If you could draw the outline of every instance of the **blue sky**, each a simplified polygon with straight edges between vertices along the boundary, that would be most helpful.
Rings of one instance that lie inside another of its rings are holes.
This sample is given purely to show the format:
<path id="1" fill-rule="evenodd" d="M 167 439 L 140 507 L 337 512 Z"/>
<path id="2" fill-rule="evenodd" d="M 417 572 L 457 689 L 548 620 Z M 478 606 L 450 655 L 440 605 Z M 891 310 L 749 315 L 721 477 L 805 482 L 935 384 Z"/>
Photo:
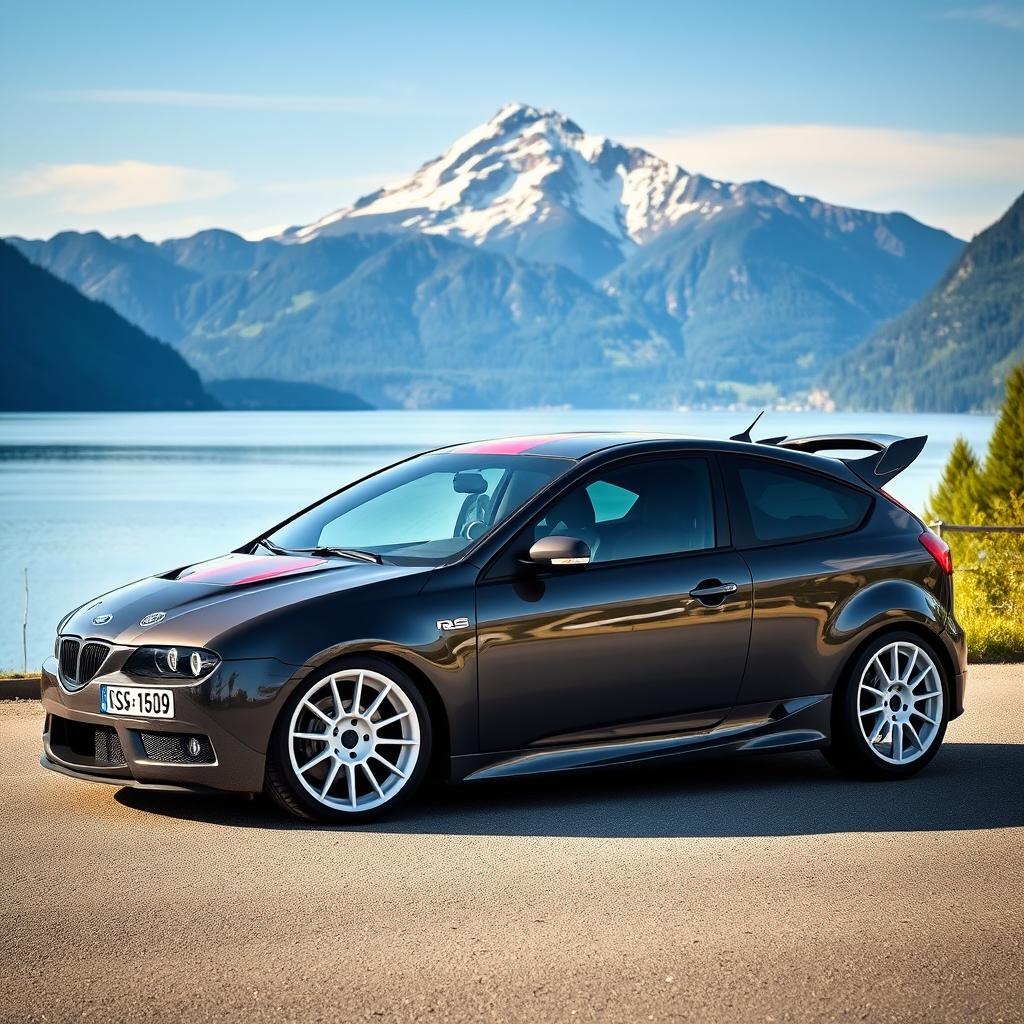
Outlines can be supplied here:
<path id="1" fill-rule="evenodd" d="M 967 238 L 1000 214 L 1024 187 L 1024 2 L 750 3 L 472 3 L 304 4 L 203 2 L 5 3 L 0 19 L 0 233 L 44 237 L 66 227 L 167 238 L 217 224 L 252 236 L 315 218 L 411 171 L 511 99 L 562 110 L 588 130 L 642 145 L 691 169 L 729 180 L 761 178 L 835 202 L 877 209 L 900 209 Z"/>

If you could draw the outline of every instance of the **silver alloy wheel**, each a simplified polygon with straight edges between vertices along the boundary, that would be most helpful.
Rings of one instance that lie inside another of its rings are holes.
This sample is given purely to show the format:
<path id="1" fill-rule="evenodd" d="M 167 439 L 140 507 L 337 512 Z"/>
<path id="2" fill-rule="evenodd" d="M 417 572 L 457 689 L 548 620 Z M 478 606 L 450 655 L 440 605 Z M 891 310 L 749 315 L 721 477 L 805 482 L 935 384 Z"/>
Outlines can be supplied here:
<path id="1" fill-rule="evenodd" d="M 420 752 L 420 724 L 416 709 L 409 697 L 395 681 L 370 669 L 345 669 L 324 677 L 310 688 L 296 706 L 289 723 L 288 746 L 292 769 L 305 790 L 318 802 L 337 811 L 358 812 L 374 809 L 392 799 L 403 787 L 415 768 Z"/>
<path id="2" fill-rule="evenodd" d="M 884 762 L 900 765 L 912 762 L 924 755 L 938 736 L 942 720 L 944 693 L 938 669 L 927 650 L 913 642 L 900 640 L 889 644 L 877 652 L 864 669 L 858 687 L 857 709 L 860 731 L 873 753 Z"/>

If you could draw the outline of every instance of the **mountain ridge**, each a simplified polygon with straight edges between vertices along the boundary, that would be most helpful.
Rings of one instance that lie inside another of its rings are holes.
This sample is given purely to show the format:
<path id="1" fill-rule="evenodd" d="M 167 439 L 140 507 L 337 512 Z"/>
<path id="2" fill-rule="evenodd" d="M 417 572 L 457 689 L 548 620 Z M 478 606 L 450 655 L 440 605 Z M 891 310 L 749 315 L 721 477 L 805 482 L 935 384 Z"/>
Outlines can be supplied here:
<path id="1" fill-rule="evenodd" d="M 735 205 L 803 207 L 806 216 L 823 221 L 845 221 L 844 230 L 854 229 L 860 220 L 874 224 L 894 215 L 834 206 L 814 197 L 794 195 L 765 181 L 731 183 L 690 172 L 639 147 L 622 145 L 604 136 L 585 132 L 577 123 L 556 111 L 514 102 L 503 107 L 491 119 L 457 139 L 442 155 L 428 161 L 404 181 L 378 190 L 309 224 L 283 232 L 276 240 L 295 243 L 350 231 L 416 231 L 443 235 L 506 254 L 562 264 L 592 280 L 623 264 L 635 251 L 686 219 L 709 219 Z M 900 246 L 899 240 L 890 233 L 879 244 Z M 588 252 L 588 242 L 597 247 L 597 253 Z"/>
<path id="2" fill-rule="evenodd" d="M 867 409 L 890 408 L 902 411 L 990 411 L 998 406 L 1006 378 L 1014 365 L 1024 361 L 1024 194 L 1020 195 L 999 220 L 975 236 L 935 286 L 920 302 L 881 328 L 837 362 L 821 383 L 845 406 Z M 855 387 L 852 381 L 872 379 L 871 390 Z"/>
<path id="3" fill-rule="evenodd" d="M 375 404 L 509 404 L 662 404 L 771 399 L 807 393 L 828 363 L 925 294 L 963 247 L 955 238 L 903 215 L 850 210 L 758 182 L 730 184 L 687 172 L 642 150 L 589 134 L 558 112 L 510 104 L 406 179 L 280 238 L 251 242 L 217 228 L 156 244 L 139 239 L 63 232 L 46 242 L 11 240 L 33 259 L 178 348 L 207 379 L 269 377 L 354 391 Z"/>
<path id="4" fill-rule="evenodd" d="M 139 411 L 217 409 L 220 404 L 204 391 L 197 374 L 171 346 L 148 336 L 105 304 L 88 298 L 67 283 L 29 261 L 12 246 L 0 240 L 0 279 L 5 283 L 0 293 L 0 352 L 5 370 L 0 382 L 0 409 L 11 411 L 89 411 L 126 410 Z"/>

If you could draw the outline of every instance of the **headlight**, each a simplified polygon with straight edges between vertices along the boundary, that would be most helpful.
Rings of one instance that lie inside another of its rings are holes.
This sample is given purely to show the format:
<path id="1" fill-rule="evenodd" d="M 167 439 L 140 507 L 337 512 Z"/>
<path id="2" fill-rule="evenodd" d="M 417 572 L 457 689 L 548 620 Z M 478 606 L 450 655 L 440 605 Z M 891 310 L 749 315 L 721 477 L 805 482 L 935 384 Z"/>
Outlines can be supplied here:
<path id="1" fill-rule="evenodd" d="M 125 672 L 138 676 L 186 679 L 198 678 L 211 672 L 220 664 L 220 658 L 212 652 L 201 648 L 179 647 L 140 647 L 130 656 L 124 667 Z"/>

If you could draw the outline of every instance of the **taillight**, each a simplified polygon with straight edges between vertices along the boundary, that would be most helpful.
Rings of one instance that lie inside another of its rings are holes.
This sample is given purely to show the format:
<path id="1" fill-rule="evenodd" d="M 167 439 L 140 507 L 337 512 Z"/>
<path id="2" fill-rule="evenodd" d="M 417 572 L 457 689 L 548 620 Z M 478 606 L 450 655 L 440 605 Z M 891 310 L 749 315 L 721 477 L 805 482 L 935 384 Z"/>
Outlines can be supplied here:
<path id="1" fill-rule="evenodd" d="M 922 545 L 930 554 L 945 574 L 950 575 L 954 572 L 951 552 L 948 544 L 935 534 L 927 530 L 920 535 L 919 540 Z"/>

